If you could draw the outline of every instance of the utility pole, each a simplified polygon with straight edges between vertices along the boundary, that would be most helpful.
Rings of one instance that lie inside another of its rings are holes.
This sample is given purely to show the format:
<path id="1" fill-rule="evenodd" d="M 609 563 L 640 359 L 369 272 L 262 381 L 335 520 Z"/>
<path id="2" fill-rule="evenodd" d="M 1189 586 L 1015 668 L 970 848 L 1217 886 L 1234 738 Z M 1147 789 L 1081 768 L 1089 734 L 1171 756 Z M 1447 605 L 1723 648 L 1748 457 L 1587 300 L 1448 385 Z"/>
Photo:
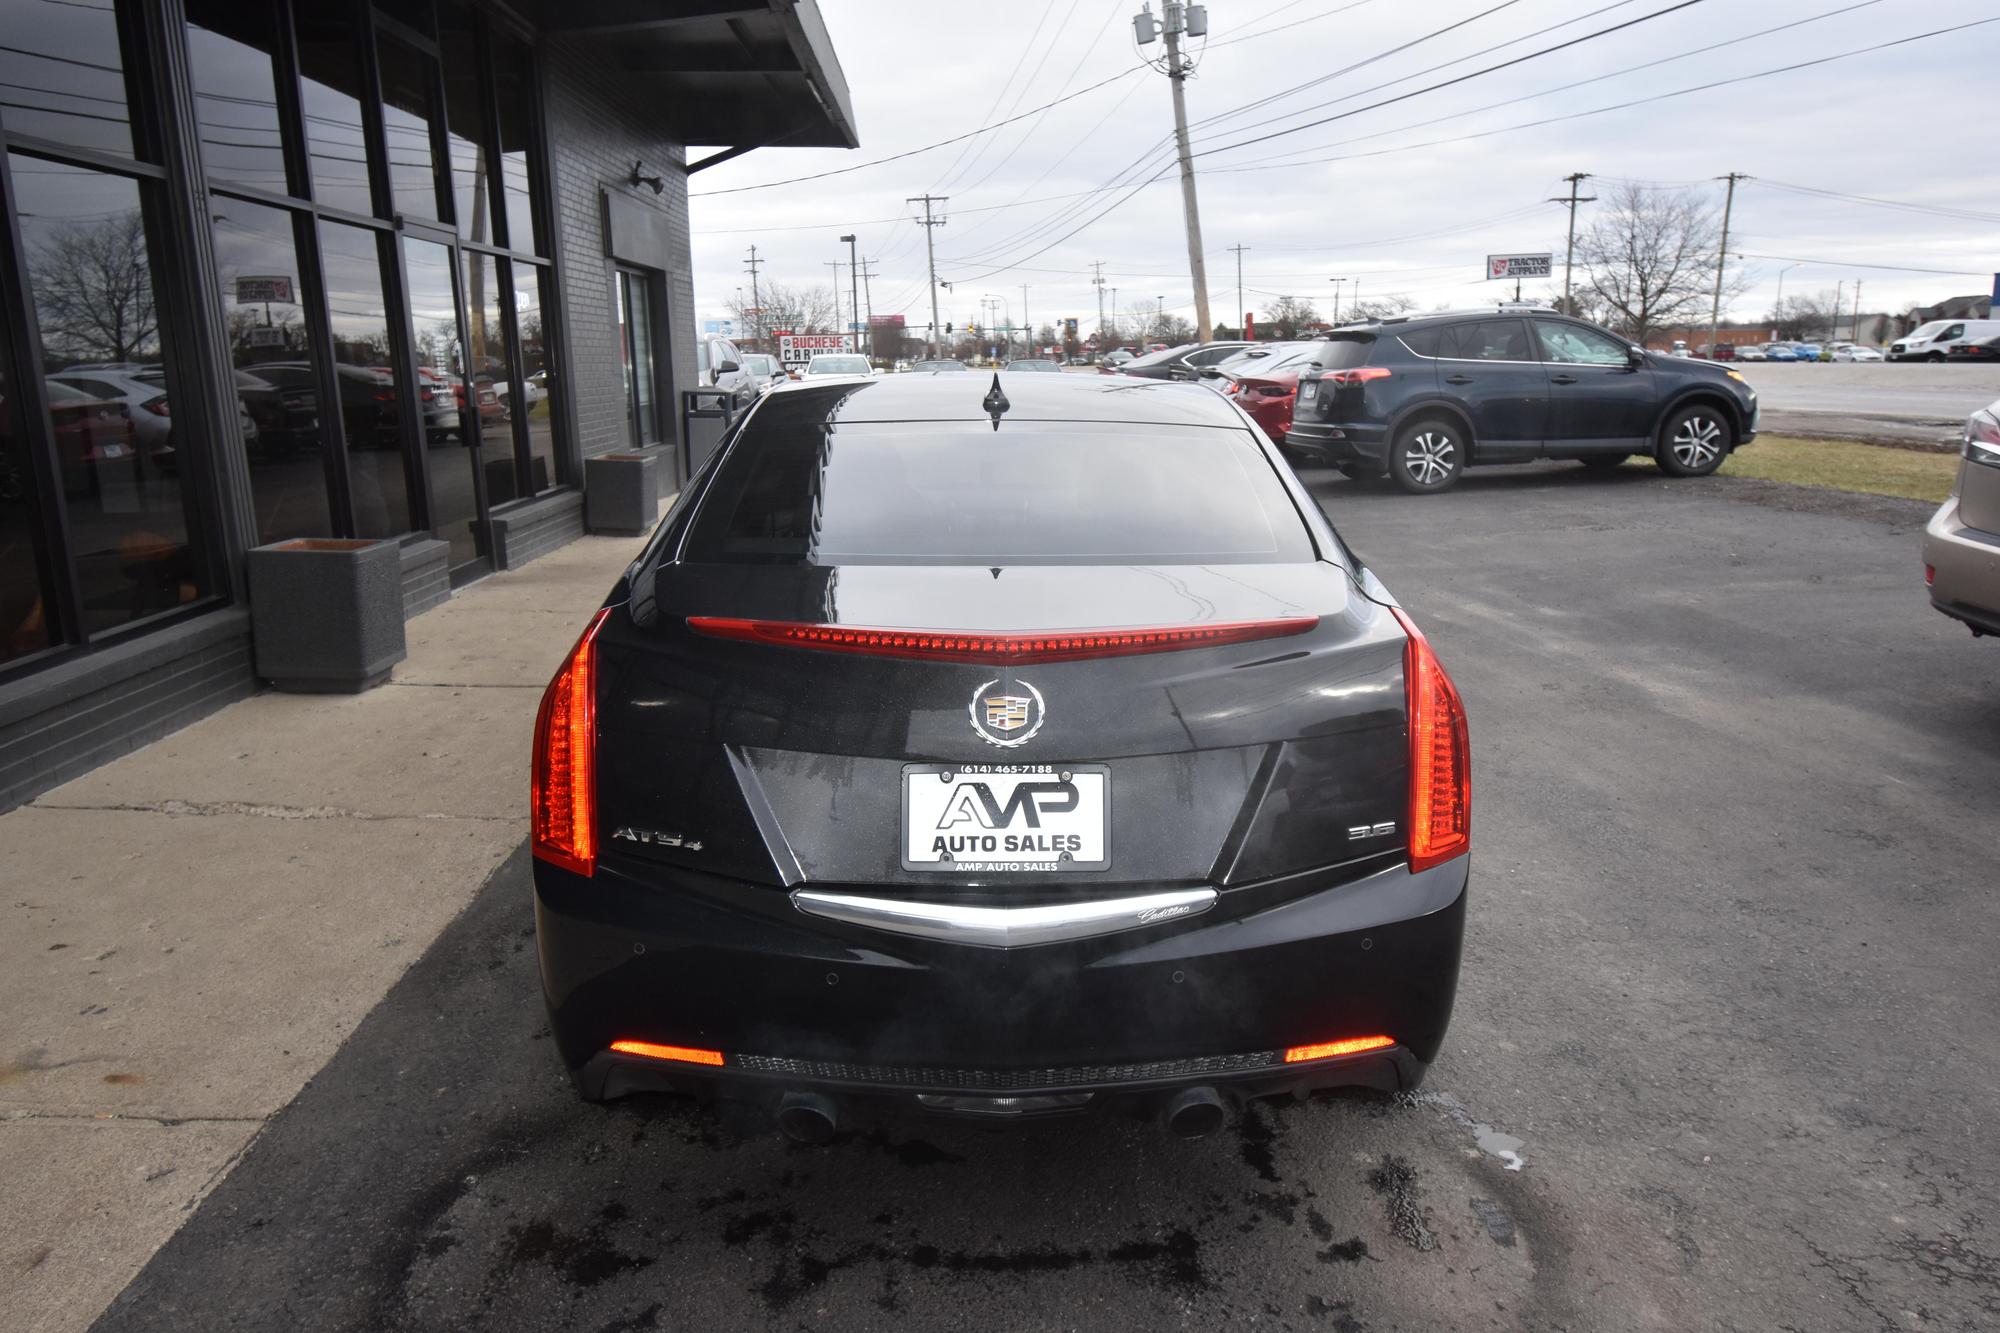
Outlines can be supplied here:
<path id="1" fill-rule="evenodd" d="M 862 291 L 866 309 L 866 322 L 867 338 L 871 353 L 880 353 L 875 341 L 872 308 L 872 261 L 861 261 Z M 897 350 L 900 356 L 900 343 Z"/>
<path id="2" fill-rule="evenodd" d="M 1829 342 L 1837 340 L 1838 326 L 1839 317 L 1844 300 L 1844 280 L 1840 280 L 1837 284 L 1836 297 L 1831 317 L 1830 325 Z"/>
<path id="3" fill-rule="evenodd" d="M 1332 322 L 1336 328 L 1340 322 L 1339 318 L 1340 302 L 1340 286 L 1348 280 L 1342 276 L 1328 279 L 1334 286 L 1334 304 Z"/>
<path id="4" fill-rule="evenodd" d="M 1117 298 L 1118 290 L 1114 285 L 1111 289 L 1112 303 L 1112 318 L 1114 341 L 1122 338 L 1122 327 Z"/>
<path id="5" fill-rule="evenodd" d="M 1851 336 L 1851 341 L 1859 342 L 1859 322 L 1862 280 L 1857 278 L 1854 300 L 1854 312 Z"/>
<path id="6" fill-rule="evenodd" d="M 858 329 L 860 314 L 857 238 L 854 233 L 839 237 L 850 246 L 850 317 L 848 329 L 850 351 L 858 352 L 860 348 L 860 333 Z"/>
<path id="7" fill-rule="evenodd" d="M 1571 303 L 1572 276 L 1576 211 L 1578 203 L 1596 201 L 1596 196 L 1582 197 L 1577 192 L 1582 180 L 1590 178 L 1589 173 L 1575 172 L 1563 178 L 1570 184 L 1570 191 L 1567 197 L 1557 197 L 1549 200 L 1567 206 L 1569 214 L 1565 269 L 1565 280 L 1562 312 L 1567 315 L 1574 315 Z"/>
<path id="8" fill-rule="evenodd" d="M 1163 70 L 1170 79 L 1190 267 L 1196 307 L 1198 340 L 1205 343 L 1213 338 L 1195 178 L 1189 146 L 1184 85 L 1195 64 L 1182 53 L 1181 38 L 1207 36 L 1206 6 L 1178 0 L 1162 0 L 1162 14 L 1156 22 L 1147 3 L 1133 21 L 1138 44 L 1143 47 L 1162 35 L 1165 40 L 1166 55 Z"/>
<path id="9" fill-rule="evenodd" d="M 1734 188 L 1738 180 L 1749 179 L 1745 173 L 1730 172 L 1723 178 L 1727 183 L 1726 201 L 1717 260 L 1717 268 L 1712 309 L 1709 348 L 1712 357 L 1716 346 L 1719 327 L 1720 303 L 1727 258 L 1727 243 L 1733 205 Z"/>
<path id="10" fill-rule="evenodd" d="M 932 314 L 932 342 L 930 353 L 935 358 L 944 332 L 940 319 L 938 305 L 938 281 L 936 275 L 933 236 L 935 227 L 944 225 L 945 218 L 933 216 L 933 204 L 942 205 L 949 197 L 934 197 L 927 194 L 906 199 L 906 203 L 923 202 L 925 214 L 921 222 L 925 230 Z"/>
<path id="11" fill-rule="evenodd" d="M 749 247 L 749 257 L 746 264 L 751 276 L 753 295 L 754 323 L 756 330 L 757 345 L 761 348 L 764 340 L 765 330 L 758 279 L 758 269 L 764 261 L 757 259 L 757 248 L 754 244 Z"/>
<path id="12" fill-rule="evenodd" d="M 1092 285 L 1096 288 L 1098 316 L 1096 330 L 1100 357 L 1106 349 L 1104 311 L 1105 281 L 1102 275 L 1103 261 L 1094 261 L 1092 266 L 1095 272 Z"/>
<path id="13" fill-rule="evenodd" d="M 1240 338 L 1247 325 L 1245 303 L 1243 297 L 1242 253 L 1250 247 L 1239 244 L 1227 248 L 1236 254 L 1237 284 L 1238 298 L 1236 316 L 1238 323 L 1238 334 Z"/>
<path id="14" fill-rule="evenodd" d="M 1029 314 L 1028 300 L 1029 284 L 1022 284 L 1021 289 L 1023 296 L 1024 356 L 1033 357 L 1035 350 L 1033 343 L 1034 339 L 1032 320 Z"/>
<path id="15" fill-rule="evenodd" d="M 834 321 L 836 332 L 841 328 L 841 311 L 838 296 L 838 277 L 839 271 L 842 266 L 838 261 L 827 261 L 827 266 L 833 269 L 832 291 L 835 304 Z"/>

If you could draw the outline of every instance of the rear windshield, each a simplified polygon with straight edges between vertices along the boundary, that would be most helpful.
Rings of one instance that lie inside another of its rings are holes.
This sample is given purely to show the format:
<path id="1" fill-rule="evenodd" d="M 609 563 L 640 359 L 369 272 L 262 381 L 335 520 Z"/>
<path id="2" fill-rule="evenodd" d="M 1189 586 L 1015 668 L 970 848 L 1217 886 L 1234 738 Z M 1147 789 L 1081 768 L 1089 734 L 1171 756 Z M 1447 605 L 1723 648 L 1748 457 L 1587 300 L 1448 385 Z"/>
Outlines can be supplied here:
<path id="1" fill-rule="evenodd" d="M 1320 368 L 1330 370 L 1351 368 L 1366 365 L 1374 343 L 1374 334 L 1335 334 L 1324 340 L 1315 353 L 1314 361 Z"/>
<path id="2" fill-rule="evenodd" d="M 997 433 L 988 422 L 822 424 L 760 413 L 749 420 L 701 503 L 682 557 L 696 563 L 855 564 L 1183 564 L 1311 562 L 1315 557 L 1311 539 L 1272 467 L 1245 430 L 1155 425 L 1005 423 Z"/>

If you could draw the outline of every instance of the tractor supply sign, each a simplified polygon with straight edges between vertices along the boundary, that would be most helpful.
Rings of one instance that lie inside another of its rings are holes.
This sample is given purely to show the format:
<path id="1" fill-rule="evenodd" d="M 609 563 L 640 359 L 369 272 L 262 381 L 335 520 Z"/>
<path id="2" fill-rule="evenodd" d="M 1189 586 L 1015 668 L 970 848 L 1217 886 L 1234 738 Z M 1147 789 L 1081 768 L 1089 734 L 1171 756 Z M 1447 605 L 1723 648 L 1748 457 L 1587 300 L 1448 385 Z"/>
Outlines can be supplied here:
<path id="1" fill-rule="evenodd" d="M 848 351 L 849 340 L 845 334 L 785 334 L 778 337 L 780 359 L 788 367 L 804 367 L 815 357 L 824 353 Z"/>
<path id="2" fill-rule="evenodd" d="M 1489 255 L 1487 259 L 1487 280 L 1514 280 L 1551 277 L 1552 271 L 1552 254 L 1548 253 L 1505 255 Z"/>
<path id="3" fill-rule="evenodd" d="M 292 281 L 289 276 L 276 275 L 272 276 L 239 276 L 235 282 L 235 300 L 239 304 L 279 303 L 294 304 Z"/>

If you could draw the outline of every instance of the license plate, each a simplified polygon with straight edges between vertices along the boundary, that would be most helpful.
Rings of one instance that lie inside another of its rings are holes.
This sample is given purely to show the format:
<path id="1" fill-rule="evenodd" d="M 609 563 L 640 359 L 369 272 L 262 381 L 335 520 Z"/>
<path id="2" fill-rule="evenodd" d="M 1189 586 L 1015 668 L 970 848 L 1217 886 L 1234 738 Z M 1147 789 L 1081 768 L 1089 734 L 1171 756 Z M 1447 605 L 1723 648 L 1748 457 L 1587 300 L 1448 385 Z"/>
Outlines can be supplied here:
<path id="1" fill-rule="evenodd" d="M 1318 383 L 1310 381 L 1302 385 L 1299 391 L 1299 402 L 1304 403 L 1310 403 L 1316 399 Z"/>
<path id="2" fill-rule="evenodd" d="M 1095 871 L 1108 868 L 1109 768 L 1105 765 L 1017 765 L 1012 764 L 910 765 L 903 769 L 903 866 L 906 870 L 966 873 Z"/>

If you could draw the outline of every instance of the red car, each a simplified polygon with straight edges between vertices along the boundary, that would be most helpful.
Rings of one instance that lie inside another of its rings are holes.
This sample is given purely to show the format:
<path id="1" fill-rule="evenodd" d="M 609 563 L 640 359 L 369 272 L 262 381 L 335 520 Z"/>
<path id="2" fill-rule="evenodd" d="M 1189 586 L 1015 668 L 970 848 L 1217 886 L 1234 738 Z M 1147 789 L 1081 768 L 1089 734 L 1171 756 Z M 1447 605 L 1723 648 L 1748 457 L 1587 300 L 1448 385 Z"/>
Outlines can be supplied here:
<path id="1" fill-rule="evenodd" d="M 1273 360 L 1273 364 L 1230 379 L 1222 391 L 1244 409 L 1274 443 L 1282 444 L 1291 426 L 1300 372 L 1311 363 L 1317 347 L 1309 347 Z"/>

